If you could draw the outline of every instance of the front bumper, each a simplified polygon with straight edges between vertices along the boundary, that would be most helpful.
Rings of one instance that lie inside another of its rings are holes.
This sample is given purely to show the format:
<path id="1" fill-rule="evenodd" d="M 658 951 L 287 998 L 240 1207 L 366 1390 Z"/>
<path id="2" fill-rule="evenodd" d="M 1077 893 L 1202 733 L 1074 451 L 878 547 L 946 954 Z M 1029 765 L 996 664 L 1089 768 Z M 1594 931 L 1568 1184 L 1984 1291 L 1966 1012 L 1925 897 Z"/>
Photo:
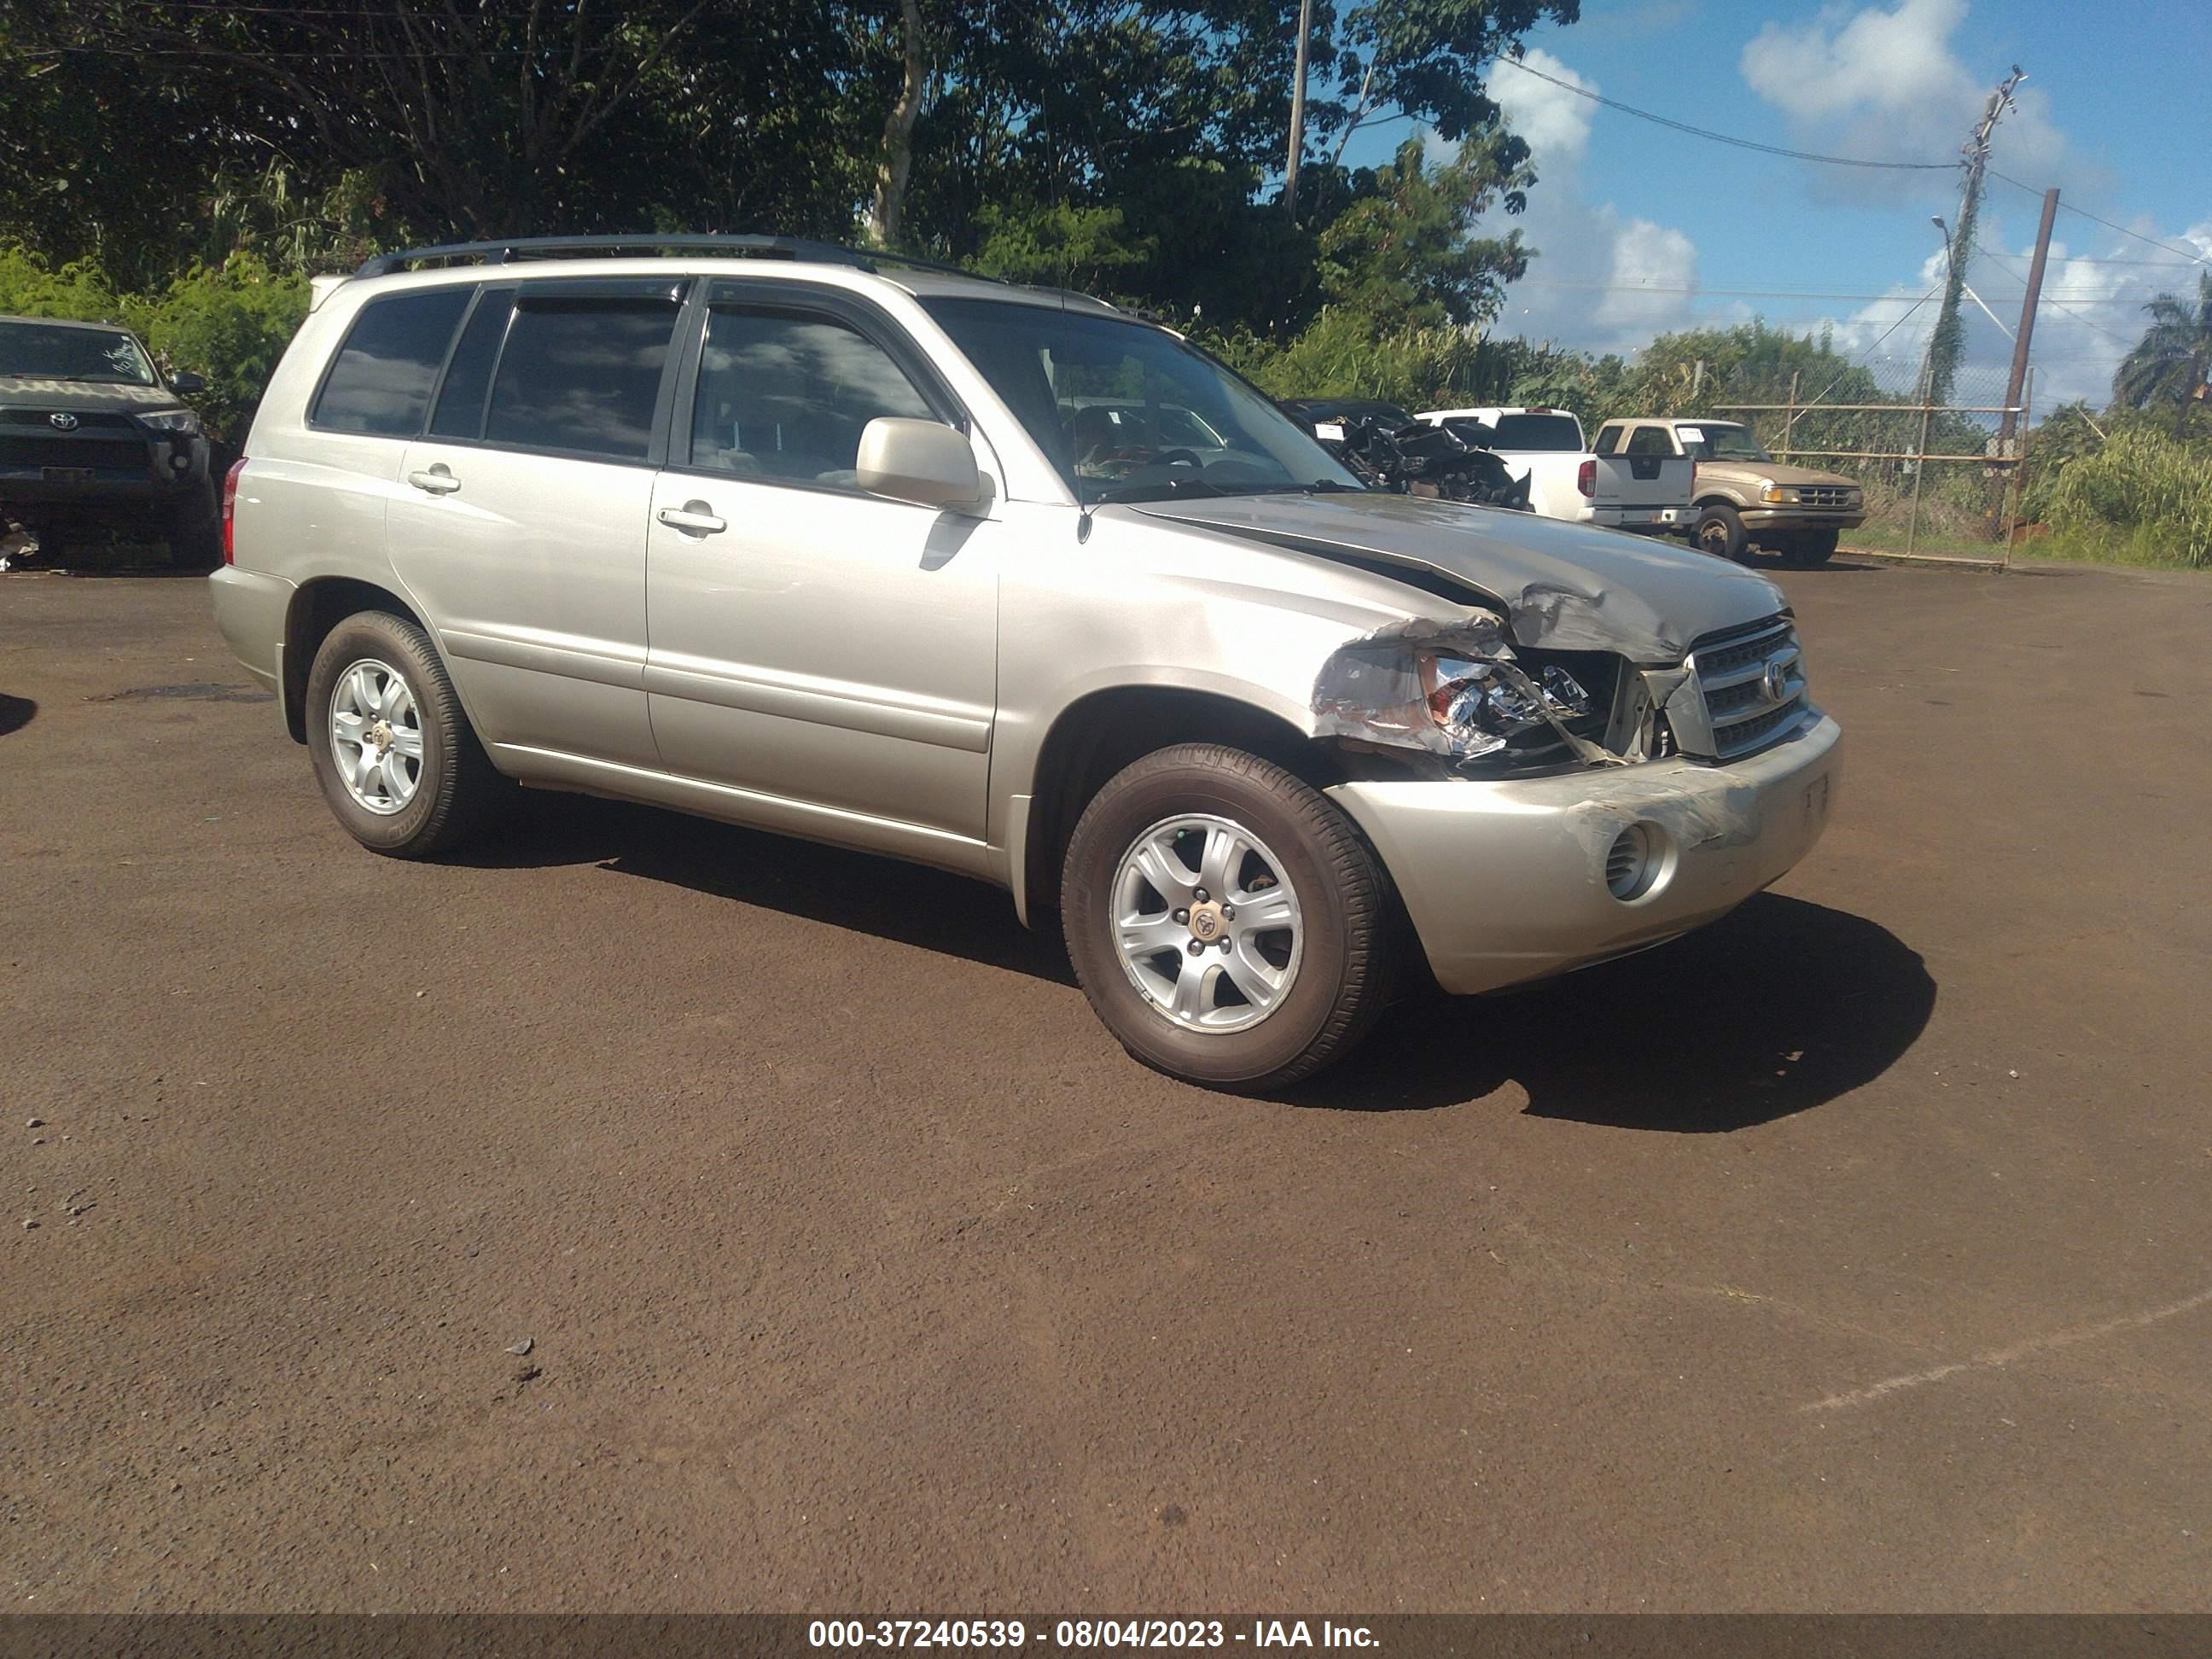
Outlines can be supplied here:
<path id="1" fill-rule="evenodd" d="M 1738 514 L 1747 530 L 1791 532 L 1830 529 L 1844 530 L 1859 527 L 1866 520 L 1863 508 L 1841 509 L 1809 508 L 1801 506 L 1779 506 L 1769 507 L 1745 507 Z"/>
<path id="2" fill-rule="evenodd" d="M 1717 919 L 1786 873 L 1817 842 L 1831 809 L 1840 732 L 1833 719 L 1816 714 L 1789 739 L 1727 766 L 1678 759 L 1534 780 L 1353 782 L 1328 791 L 1368 836 L 1396 883 L 1437 981 L 1447 992 L 1468 995 L 1547 976 L 1659 944 Z M 1631 901 L 1616 900 L 1606 884 L 1607 855 L 1624 829 L 1642 823 L 1656 844 L 1656 875 L 1648 890 Z"/>

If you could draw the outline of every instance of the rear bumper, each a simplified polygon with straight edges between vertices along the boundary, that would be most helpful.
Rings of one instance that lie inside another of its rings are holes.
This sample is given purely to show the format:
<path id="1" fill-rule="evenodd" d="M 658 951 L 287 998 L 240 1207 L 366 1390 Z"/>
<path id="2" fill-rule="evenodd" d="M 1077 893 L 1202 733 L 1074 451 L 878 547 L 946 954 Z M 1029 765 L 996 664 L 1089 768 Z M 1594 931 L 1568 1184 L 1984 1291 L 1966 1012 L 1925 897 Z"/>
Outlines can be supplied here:
<path id="1" fill-rule="evenodd" d="M 209 576 L 210 599 L 217 626 L 238 661 L 267 688 L 280 690 L 282 653 L 294 584 L 276 576 L 224 566 Z"/>
<path id="2" fill-rule="evenodd" d="M 1718 918 L 1784 875 L 1817 842 L 1831 808 L 1840 731 L 1830 717 L 1816 714 L 1788 740 L 1726 767 L 1680 759 L 1522 781 L 1358 782 L 1328 791 L 1370 837 L 1397 884 L 1436 977 L 1447 992 L 1473 994 L 1547 976 L 1661 943 Z M 1656 872 L 1646 892 L 1627 902 L 1615 898 L 1607 886 L 1606 862 L 1615 841 L 1632 823 L 1646 826 Z"/>

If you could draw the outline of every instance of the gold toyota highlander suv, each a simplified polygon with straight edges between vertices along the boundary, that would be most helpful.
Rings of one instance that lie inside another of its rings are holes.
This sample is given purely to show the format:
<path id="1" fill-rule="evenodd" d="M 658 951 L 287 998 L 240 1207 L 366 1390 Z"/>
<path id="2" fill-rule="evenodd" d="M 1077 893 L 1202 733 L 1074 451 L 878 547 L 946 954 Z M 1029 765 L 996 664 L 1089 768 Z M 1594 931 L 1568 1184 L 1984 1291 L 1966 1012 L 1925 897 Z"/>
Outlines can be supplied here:
<path id="1" fill-rule="evenodd" d="M 1815 843 L 1830 810 L 1838 730 L 1811 702 L 1793 620 L 1778 589 L 1755 573 L 1618 532 L 1365 489 L 1264 396 L 1177 336 L 1096 301 L 811 243 L 760 237 L 511 242 L 387 255 L 323 291 L 272 380 L 225 493 L 225 563 L 211 580 L 217 622 L 245 665 L 272 689 L 337 819 L 371 850 L 420 858 L 495 832 L 513 782 L 623 797 L 950 869 L 1007 889 L 1024 921 L 1057 916 L 1083 988 L 1105 1025 L 1141 1061 L 1215 1088 L 1277 1089 L 1344 1054 L 1370 1026 L 1412 949 L 1448 992 L 1479 994 L 1644 949 L 1717 918 L 1784 874 Z"/>

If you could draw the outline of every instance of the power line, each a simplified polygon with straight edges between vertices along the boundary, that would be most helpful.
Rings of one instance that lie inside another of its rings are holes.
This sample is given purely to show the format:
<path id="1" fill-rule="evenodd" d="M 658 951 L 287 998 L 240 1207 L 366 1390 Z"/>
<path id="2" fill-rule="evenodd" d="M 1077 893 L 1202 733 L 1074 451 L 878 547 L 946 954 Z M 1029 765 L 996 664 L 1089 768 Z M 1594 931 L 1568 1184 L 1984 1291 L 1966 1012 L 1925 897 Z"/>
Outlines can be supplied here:
<path id="1" fill-rule="evenodd" d="M 1578 96 L 1633 117 L 1697 137 L 1741 149 L 1805 161 L 1871 169 L 1911 171 L 1950 171 L 1958 165 L 1955 161 L 1921 163 L 1849 158 L 1806 152 L 1730 136 L 1678 121 L 1614 100 L 1536 69 L 1515 58 L 1502 57 L 1495 60 Z"/>
<path id="2" fill-rule="evenodd" d="M 2146 235 L 2082 210 L 2062 200 L 2060 206 L 2063 210 L 2070 212 L 2150 246 L 2177 255 L 2191 264 L 2212 266 L 2212 258 Z M 2039 198 L 2044 192 L 1992 169 L 1990 174 Z"/>
<path id="3" fill-rule="evenodd" d="M 2049 290 L 2045 290 L 2040 298 L 2085 326 L 2124 347 L 2132 349 L 2136 342 L 2129 340 L 2076 312 L 2053 297 Z M 2026 281 L 2025 276 L 2006 258 L 1990 250 L 1977 239 L 1971 246 L 2018 280 Z M 2122 301 L 2106 301 L 2103 303 L 2133 303 Z"/>

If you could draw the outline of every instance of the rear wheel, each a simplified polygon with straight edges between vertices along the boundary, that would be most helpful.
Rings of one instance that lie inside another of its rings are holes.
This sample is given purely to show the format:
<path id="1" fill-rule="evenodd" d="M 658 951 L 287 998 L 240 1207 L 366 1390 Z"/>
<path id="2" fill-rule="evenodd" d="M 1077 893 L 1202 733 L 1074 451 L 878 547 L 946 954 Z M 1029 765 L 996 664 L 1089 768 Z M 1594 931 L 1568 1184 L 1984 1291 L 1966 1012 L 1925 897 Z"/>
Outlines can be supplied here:
<path id="1" fill-rule="evenodd" d="M 1838 532 L 1832 528 L 1800 532 L 1783 548 L 1783 558 L 1785 564 L 1796 568 L 1813 568 L 1826 562 L 1836 550 L 1838 544 Z"/>
<path id="2" fill-rule="evenodd" d="M 385 612 L 362 612 L 340 623 L 324 641 L 310 670 L 307 695 L 308 746 L 319 784 L 338 821 L 364 846 L 389 856 L 421 859 L 459 845 L 482 823 L 495 803 L 502 782 L 470 727 L 444 667 L 425 633 L 410 620 Z"/>
<path id="3" fill-rule="evenodd" d="M 1735 508 L 1725 503 L 1713 503 L 1699 508 L 1693 532 L 1694 543 L 1702 551 L 1732 561 L 1740 561 L 1747 550 L 1747 530 Z"/>
<path id="4" fill-rule="evenodd" d="M 1070 841 L 1062 880 L 1062 917 L 1072 963 L 1095 1012 L 1133 1057 L 1166 1073 L 1216 1088 L 1253 1092 L 1285 1086 L 1315 1073 L 1353 1047 L 1385 1006 L 1397 945 L 1386 876 L 1351 822 L 1319 793 L 1283 769 L 1243 750 L 1198 743 L 1165 749 L 1137 761 L 1108 782 L 1087 807 Z"/>

